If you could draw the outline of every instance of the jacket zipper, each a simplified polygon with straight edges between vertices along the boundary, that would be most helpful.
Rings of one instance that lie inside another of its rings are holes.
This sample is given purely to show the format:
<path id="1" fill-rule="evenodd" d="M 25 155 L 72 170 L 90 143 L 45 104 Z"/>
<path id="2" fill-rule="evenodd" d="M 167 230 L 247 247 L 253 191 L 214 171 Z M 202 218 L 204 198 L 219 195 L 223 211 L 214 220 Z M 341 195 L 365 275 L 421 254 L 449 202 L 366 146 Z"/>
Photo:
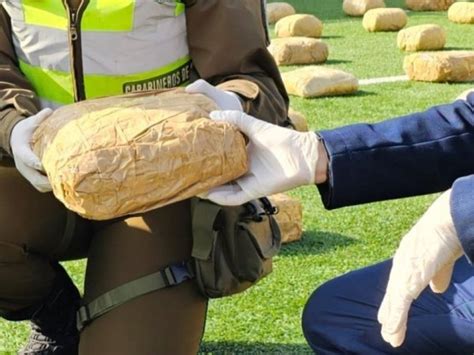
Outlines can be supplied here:
<path id="1" fill-rule="evenodd" d="M 86 0 L 81 1 L 77 9 L 78 10 L 71 10 L 66 0 L 62 0 L 69 16 L 69 43 L 71 55 L 70 56 L 70 64 L 72 77 L 75 103 L 86 99 L 84 84 L 84 79 L 82 55 L 80 24 L 80 19 L 88 1 Z"/>

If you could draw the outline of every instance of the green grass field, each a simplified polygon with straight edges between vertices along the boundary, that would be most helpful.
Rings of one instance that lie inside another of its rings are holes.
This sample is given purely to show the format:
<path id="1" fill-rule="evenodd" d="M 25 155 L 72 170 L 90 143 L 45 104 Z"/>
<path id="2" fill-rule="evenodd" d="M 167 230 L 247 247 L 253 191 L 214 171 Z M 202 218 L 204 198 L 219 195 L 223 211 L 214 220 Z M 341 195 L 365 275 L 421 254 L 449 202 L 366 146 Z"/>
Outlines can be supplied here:
<path id="1" fill-rule="evenodd" d="M 323 209 L 316 188 L 308 187 L 295 190 L 290 193 L 300 198 L 304 205 L 304 236 L 301 242 L 285 246 L 275 261 L 273 274 L 248 291 L 238 296 L 210 302 L 205 335 L 202 347 L 202 352 L 223 353 L 311 353 L 303 337 L 300 325 L 301 313 L 306 300 L 315 288 L 327 280 L 351 270 L 369 265 L 390 257 L 393 253 L 400 238 L 434 199 L 434 195 L 346 208 L 329 212 Z M 357 122 L 374 122 L 425 109 L 433 105 L 450 102 L 459 94 L 474 84 L 437 84 L 401 82 L 397 83 L 363 86 L 358 94 L 345 97 L 325 98 L 307 100 L 292 97 L 292 106 L 307 115 L 312 130 L 326 129 Z M 313 13 L 323 20 L 325 25 L 323 35 L 330 48 L 329 66 L 350 71 L 361 79 L 388 76 L 403 75 L 402 62 L 405 54 L 400 52 L 396 46 L 396 33 L 366 33 L 362 27 L 360 19 L 344 17 L 341 8 L 342 0 L 288 0 L 301 13 Z M 458 25 L 448 22 L 446 13 L 420 13 L 410 12 L 408 26 L 425 23 L 436 23 L 444 26 L 448 33 L 448 49 L 474 49 L 474 25 Z M 27 324 L 14 324 L 0 321 L 0 352 L 17 349 L 27 337 Z M 65 263 L 77 284 L 82 285 L 83 281 L 84 261 Z M 388 6 L 402 6 L 402 0 L 386 0 Z"/>

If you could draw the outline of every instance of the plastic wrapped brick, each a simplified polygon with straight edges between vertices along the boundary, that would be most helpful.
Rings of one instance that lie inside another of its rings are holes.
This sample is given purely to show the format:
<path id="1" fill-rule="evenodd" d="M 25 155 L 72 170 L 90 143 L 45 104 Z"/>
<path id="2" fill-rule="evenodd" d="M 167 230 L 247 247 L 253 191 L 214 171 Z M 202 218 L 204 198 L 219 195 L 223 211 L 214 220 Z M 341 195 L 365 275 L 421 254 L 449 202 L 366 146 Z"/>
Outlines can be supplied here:
<path id="1" fill-rule="evenodd" d="M 103 220 L 147 211 L 191 197 L 239 177 L 247 171 L 247 160 L 244 137 L 229 124 L 215 122 L 207 118 L 209 113 L 217 108 L 213 101 L 200 94 L 186 94 L 182 88 L 164 92 L 126 95 L 85 101 L 59 108 L 36 130 L 33 140 L 33 149 L 40 158 L 51 183 L 55 196 L 69 209 L 89 219 Z"/>
<path id="2" fill-rule="evenodd" d="M 474 24 L 474 2 L 456 2 L 449 8 L 448 12 L 448 16 L 449 20 L 455 23 L 464 24 Z"/>
<path id="3" fill-rule="evenodd" d="M 273 24 L 275 23 L 282 18 L 295 14 L 296 12 L 293 6 L 287 3 L 283 2 L 276 2 L 274 3 L 268 3 L 266 6 L 267 19 L 269 24 Z"/>
<path id="4" fill-rule="evenodd" d="M 404 69 L 410 80 L 434 82 L 465 82 L 474 80 L 474 51 L 442 51 L 440 52 L 429 52 L 413 54 L 406 57 L 404 61 Z"/>
<path id="5" fill-rule="evenodd" d="M 268 48 L 278 65 L 310 64 L 318 64 L 326 62 L 329 54 L 328 46 L 320 40 L 314 38 L 300 37 L 290 37 L 286 38 L 274 38 Z"/>
<path id="6" fill-rule="evenodd" d="M 337 69 L 315 66 L 310 66 L 288 72 L 282 73 L 282 77 L 286 88 L 289 94 L 304 97 L 311 97 L 326 96 L 343 95 L 353 93 L 358 90 L 358 80 L 354 75 Z"/>
<path id="7" fill-rule="evenodd" d="M 406 0 L 406 5 L 408 9 L 415 11 L 445 11 L 449 9 L 449 7 L 457 0 Z"/>
<path id="8" fill-rule="evenodd" d="M 444 48 L 446 41 L 446 31 L 441 26 L 432 24 L 427 24 L 425 25 L 413 26 L 400 31 L 397 38 L 397 44 L 400 49 L 407 51 L 439 50 Z"/>
<path id="9" fill-rule="evenodd" d="M 287 243 L 296 241 L 301 239 L 303 228 L 303 208 L 301 202 L 296 199 L 285 194 L 276 194 L 269 197 L 272 204 L 278 208 L 278 213 L 274 216 L 280 228 L 282 239 L 282 243 Z"/>
<path id="10" fill-rule="evenodd" d="M 277 22 L 275 28 L 275 32 L 277 37 L 310 37 L 317 38 L 321 37 L 323 29 L 323 23 L 316 17 L 312 15 L 302 14 L 298 14 L 289 16 L 283 18 Z"/>
<path id="11" fill-rule="evenodd" d="M 389 31 L 397 31 L 401 29 L 407 25 L 408 18 L 404 10 L 397 8 L 381 8 L 377 9 L 374 9 L 367 11 L 363 18 L 363 26 L 366 30 L 370 32 Z"/>
<path id="12" fill-rule="evenodd" d="M 352 16 L 362 16 L 369 10 L 377 8 L 383 8 L 386 6 L 384 0 L 344 0 L 343 5 L 343 10 L 347 15 Z"/>

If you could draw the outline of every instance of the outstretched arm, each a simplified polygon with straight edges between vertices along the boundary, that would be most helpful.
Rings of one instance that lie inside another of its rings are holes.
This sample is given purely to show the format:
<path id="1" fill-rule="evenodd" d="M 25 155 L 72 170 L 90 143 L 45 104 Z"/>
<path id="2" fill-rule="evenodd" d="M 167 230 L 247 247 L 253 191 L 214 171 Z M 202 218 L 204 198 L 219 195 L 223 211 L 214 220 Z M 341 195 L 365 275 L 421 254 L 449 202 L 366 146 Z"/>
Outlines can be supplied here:
<path id="1" fill-rule="evenodd" d="M 21 72 L 18 66 L 18 61 L 12 43 L 12 36 L 10 26 L 10 18 L 2 6 L 0 6 L 0 159 L 3 152 L 11 156 L 10 138 L 13 127 L 20 121 L 38 112 L 40 105 L 38 100 L 30 84 Z"/>
<path id="2" fill-rule="evenodd" d="M 437 192 L 448 189 L 458 177 L 474 174 L 474 98 L 474 93 L 466 101 L 460 100 L 453 103 L 434 107 L 426 111 L 374 124 L 358 124 L 320 132 L 329 155 L 328 181 L 324 184 L 318 185 L 325 207 L 329 209 L 370 202 Z"/>
<path id="3" fill-rule="evenodd" d="M 457 178 L 474 173 L 474 93 L 465 101 L 459 100 L 451 104 L 434 107 L 426 111 L 370 125 L 366 124 L 352 125 L 318 133 L 302 133 L 266 124 L 239 112 L 217 112 L 212 115 L 215 119 L 232 123 L 238 126 L 249 138 L 250 172 L 234 183 L 211 191 L 208 197 L 222 204 L 239 204 L 255 198 L 280 192 L 306 184 L 317 184 L 325 207 L 329 209 L 370 202 L 436 192 L 448 189 Z"/>

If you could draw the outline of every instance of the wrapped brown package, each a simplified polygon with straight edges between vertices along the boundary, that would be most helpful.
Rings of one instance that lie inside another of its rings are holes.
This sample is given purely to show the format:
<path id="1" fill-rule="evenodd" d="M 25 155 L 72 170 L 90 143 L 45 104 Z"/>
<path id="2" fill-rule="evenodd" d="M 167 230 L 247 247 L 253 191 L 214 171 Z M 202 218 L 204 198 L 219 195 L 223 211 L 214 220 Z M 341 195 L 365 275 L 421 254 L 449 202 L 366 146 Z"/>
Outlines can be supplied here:
<path id="1" fill-rule="evenodd" d="M 308 123 L 306 119 L 303 114 L 295 110 L 293 110 L 290 106 L 288 114 L 290 120 L 293 125 L 295 130 L 301 132 L 305 132 L 309 131 L 309 128 Z"/>
<path id="2" fill-rule="evenodd" d="M 406 5 L 408 9 L 415 11 L 445 11 L 457 0 L 406 0 Z"/>
<path id="3" fill-rule="evenodd" d="M 446 31 L 441 26 L 433 24 L 426 24 L 424 25 L 414 26 L 402 30 L 398 33 L 397 42 L 398 47 L 402 50 L 409 51 L 438 50 L 443 49 L 446 43 Z"/>
<path id="4" fill-rule="evenodd" d="M 40 158 L 47 173 L 55 195 L 69 209 L 89 219 L 103 220 L 147 211 L 194 196 L 220 184 L 231 181 L 247 171 L 247 161 L 244 138 L 232 125 L 215 122 L 206 118 L 211 111 L 217 108 L 213 101 L 200 94 L 186 94 L 182 88 L 164 92 L 118 96 L 86 101 L 63 107 L 55 111 L 36 131 L 33 140 L 34 151 Z"/>
<path id="5" fill-rule="evenodd" d="M 267 19 L 267 20 L 269 24 L 273 24 L 275 23 L 282 18 L 295 14 L 296 12 L 293 6 L 287 3 L 283 2 L 277 2 L 273 3 L 269 3 L 266 5 Z"/>
<path id="6" fill-rule="evenodd" d="M 455 23 L 464 24 L 474 24 L 474 2 L 456 2 L 449 8 L 448 12 L 448 16 L 449 20 Z"/>
<path id="7" fill-rule="evenodd" d="M 383 8 L 386 6 L 384 0 L 344 0 L 343 5 L 343 10 L 347 15 L 352 16 L 362 16 L 369 10 L 377 8 Z"/>
<path id="8" fill-rule="evenodd" d="M 405 11 L 399 8 L 380 8 L 376 9 L 373 9 L 366 12 L 363 18 L 363 26 L 366 30 L 370 32 L 389 31 L 397 31 L 403 28 L 407 23 L 408 19 Z"/>
<path id="9" fill-rule="evenodd" d="M 302 14 L 298 14 L 289 16 L 283 18 L 278 21 L 275 26 L 275 32 L 277 37 L 310 37 L 317 38 L 321 37 L 323 29 L 323 23 L 316 17 L 312 15 Z"/>
<path id="10" fill-rule="evenodd" d="M 329 53 L 328 46 L 320 40 L 314 38 L 302 37 L 288 37 L 286 38 L 276 38 L 272 40 L 270 45 L 268 48 L 278 65 L 310 64 L 316 64 L 323 63 L 327 60 Z"/>
<path id="11" fill-rule="evenodd" d="M 407 56 L 404 60 L 404 69 L 410 80 L 434 82 L 464 82 L 474 80 L 474 51 L 440 51 L 442 52 L 418 53 Z"/>
<path id="12" fill-rule="evenodd" d="M 304 97 L 311 97 L 326 96 L 341 95 L 353 93 L 358 90 L 358 81 L 356 77 L 349 73 L 337 69 L 315 66 L 310 66 L 281 74 L 286 88 L 289 94 Z"/>
<path id="13" fill-rule="evenodd" d="M 276 194 L 269 197 L 272 204 L 278 208 L 278 213 L 274 216 L 280 228 L 282 239 L 282 243 L 287 243 L 296 241 L 301 239 L 303 228 L 303 208 L 301 202 L 296 199 L 285 194 Z"/>
<path id="14" fill-rule="evenodd" d="M 460 95 L 455 99 L 457 100 L 466 100 L 468 95 L 471 93 L 474 93 L 474 88 L 470 89 L 469 89 L 465 91 Z"/>

